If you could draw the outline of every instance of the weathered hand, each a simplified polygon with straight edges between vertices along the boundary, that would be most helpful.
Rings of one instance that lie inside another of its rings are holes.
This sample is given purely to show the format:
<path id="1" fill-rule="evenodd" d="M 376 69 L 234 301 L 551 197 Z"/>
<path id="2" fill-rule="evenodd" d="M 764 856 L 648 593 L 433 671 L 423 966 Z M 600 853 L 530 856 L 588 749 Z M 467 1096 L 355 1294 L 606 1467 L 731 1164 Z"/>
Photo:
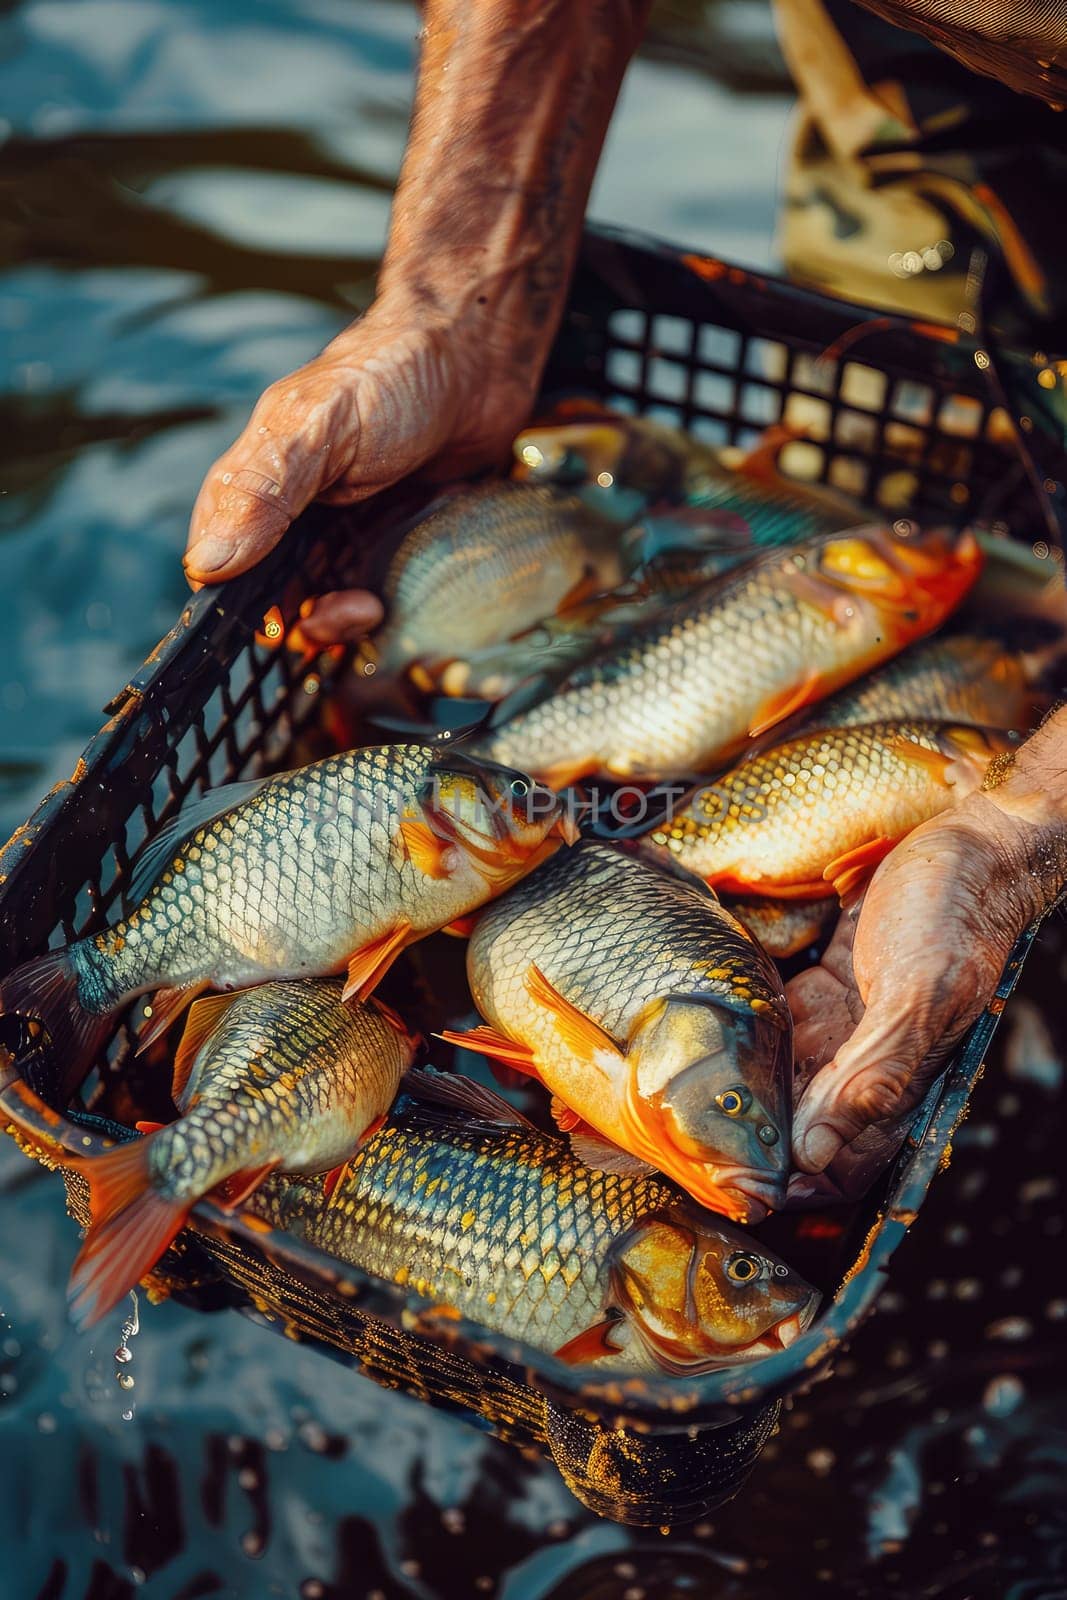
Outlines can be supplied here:
<path id="1" fill-rule="evenodd" d="M 380 301 L 309 364 L 271 386 L 260 399 L 244 432 L 207 473 L 193 512 L 185 561 L 186 574 L 195 585 L 225 581 L 252 567 L 275 546 L 295 516 L 316 497 L 352 504 L 420 469 L 429 477 L 458 476 L 508 456 L 510 441 L 528 415 L 538 374 L 528 369 L 512 373 L 494 351 L 507 342 L 468 324 L 477 316 L 430 320 L 408 304 Z M 378 598 L 359 590 L 323 595 L 301 627 L 316 643 L 353 639 L 377 624 L 383 612 Z"/>
<path id="2" fill-rule="evenodd" d="M 1063 846 L 1045 830 L 1000 807 L 991 794 L 978 793 L 914 831 L 878 868 L 857 915 L 845 913 L 821 963 L 791 980 L 789 997 L 796 1028 L 797 1093 L 793 1140 L 795 1164 L 806 1174 L 828 1173 L 826 1186 L 797 1177 L 790 1192 L 797 1200 L 828 1186 L 845 1195 L 860 1192 L 898 1145 L 910 1115 L 961 1036 L 988 1003 L 1016 937 L 1046 908 L 1058 876 L 1050 858 Z"/>

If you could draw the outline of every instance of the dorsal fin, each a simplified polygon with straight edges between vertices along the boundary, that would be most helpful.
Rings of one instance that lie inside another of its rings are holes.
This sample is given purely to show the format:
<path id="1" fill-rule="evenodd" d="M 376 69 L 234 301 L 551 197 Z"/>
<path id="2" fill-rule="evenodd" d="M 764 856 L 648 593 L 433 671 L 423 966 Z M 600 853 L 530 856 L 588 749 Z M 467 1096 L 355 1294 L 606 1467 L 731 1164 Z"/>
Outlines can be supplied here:
<path id="1" fill-rule="evenodd" d="M 193 1087 L 190 1083 L 192 1068 L 200 1049 L 237 998 L 237 992 L 198 999 L 190 1008 L 185 1028 L 174 1058 L 172 1089 L 172 1098 L 180 1110 L 185 1110 Z"/>
<path id="2" fill-rule="evenodd" d="M 146 846 L 134 864 L 127 896 L 131 904 L 137 905 L 144 899 L 183 842 L 203 826 L 250 799 L 271 779 L 263 777 L 220 786 L 184 805 L 178 815 L 165 825 Z"/>
<path id="3" fill-rule="evenodd" d="M 498 1126 L 512 1126 L 534 1129 L 535 1125 L 501 1096 L 491 1089 L 459 1074 L 445 1073 L 432 1068 L 406 1071 L 401 1080 L 401 1089 L 420 1104 L 463 1113 L 468 1118 Z"/>

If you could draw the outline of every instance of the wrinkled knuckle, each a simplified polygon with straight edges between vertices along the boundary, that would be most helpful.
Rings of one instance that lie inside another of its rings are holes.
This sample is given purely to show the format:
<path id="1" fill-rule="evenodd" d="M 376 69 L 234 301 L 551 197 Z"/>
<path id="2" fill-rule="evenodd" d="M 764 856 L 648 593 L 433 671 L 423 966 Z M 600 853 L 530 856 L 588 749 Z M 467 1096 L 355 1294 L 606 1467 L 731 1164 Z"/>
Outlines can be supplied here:
<path id="1" fill-rule="evenodd" d="M 866 1121 L 877 1121 L 892 1115 L 901 1100 L 907 1075 L 903 1063 L 892 1067 L 887 1067 L 867 1077 L 857 1086 L 852 1099 L 852 1107 L 855 1113 Z"/>

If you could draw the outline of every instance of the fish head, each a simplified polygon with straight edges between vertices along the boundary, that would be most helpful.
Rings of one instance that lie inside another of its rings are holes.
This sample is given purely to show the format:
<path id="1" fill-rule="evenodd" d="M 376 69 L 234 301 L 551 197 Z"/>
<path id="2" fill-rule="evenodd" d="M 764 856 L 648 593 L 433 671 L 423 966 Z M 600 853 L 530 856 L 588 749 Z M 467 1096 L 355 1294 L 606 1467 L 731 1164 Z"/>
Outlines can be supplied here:
<path id="1" fill-rule="evenodd" d="M 696 1215 L 681 1206 L 641 1219 L 615 1242 L 608 1258 L 612 1296 L 652 1359 L 667 1372 L 686 1373 L 753 1360 L 781 1351 L 810 1326 L 821 1298 L 816 1290 L 760 1242 L 710 1215 Z"/>
<path id="2" fill-rule="evenodd" d="M 945 724 L 938 730 L 937 741 L 949 763 L 945 771 L 945 779 L 961 798 L 981 786 L 994 759 L 1001 758 L 1001 764 L 1009 766 L 1018 743 L 1006 730 L 966 724 Z"/>
<path id="3" fill-rule="evenodd" d="M 657 1162 L 701 1202 L 750 1222 L 783 1205 L 789 1173 L 791 1117 L 790 1089 L 791 1029 L 786 1009 L 759 997 L 735 1004 L 701 995 L 671 998 L 653 1009 L 634 1033 L 628 1055 L 631 1065 L 626 1107 L 627 1121 L 640 1123 L 644 1138 L 658 1151 Z"/>
<path id="4" fill-rule="evenodd" d="M 820 541 L 816 561 L 819 579 L 841 593 L 835 609 L 846 622 L 851 599 L 859 616 L 872 607 L 893 638 L 902 644 L 931 630 L 954 609 L 979 576 L 983 558 L 979 543 L 969 531 L 957 532 L 942 528 L 922 529 L 903 518 L 893 525 L 858 528 Z"/>
<path id="5" fill-rule="evenodd" d="M 473 760 L 454 748 L 434 757 L 420 801 L 431 815 L 434 828 L 461 848 L 489 881 L 509 882 L 555 850 L 561 842 L 574 843 L 579 833 L 568 801 L 524 773 L 488 760 Z"/>
<path id="6" fill-rule="evenodd" d="M 690 444 L 684 437 L 645 419 L 604 414 L 570 422 L 527 429 L 513 443 L 520 476 L 530 481 L 548 482 L 588 490 L 584 497 L 594 508 L 615 519 L 627 521 L 651 500 L 679 497 L 684 488 Z"/>

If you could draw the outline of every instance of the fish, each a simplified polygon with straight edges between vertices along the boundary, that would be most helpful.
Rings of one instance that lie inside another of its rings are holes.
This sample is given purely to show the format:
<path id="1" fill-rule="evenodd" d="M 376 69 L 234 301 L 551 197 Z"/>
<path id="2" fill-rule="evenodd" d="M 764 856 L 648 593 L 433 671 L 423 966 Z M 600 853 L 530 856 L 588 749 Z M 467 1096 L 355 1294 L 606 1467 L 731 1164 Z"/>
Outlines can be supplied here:
<path id="1" fill-rule="evenodd" d="M 935 718 L 1020 730 L 1028 728 L 1035 711 L 1035 690 L 1051 651 L 1010 649 L 993 634 L 968 631 L 940 634 L 915 645 L 865 679 L 842 690 L 816 706 L 797 731 L 820 727 L 840 727 L 899 718 Z"/>
<path id="2" fill-rule="evenodd" d="M 751 450 L 716 447 L 655 419 L 604 412 L 570 421 L 552 422 L 522 430 L 513 443 L 518 475 L 527 483 L 563 486 L 603 513 L 630 520 L 658 503 L 677 503 L 734 516 L 746 525 L 753 543 L 767 545 L 791 543 L 823 533 L 851 528 L 869 520 L 869 514 L 856 502 L 827 487 L 789 480 L 777 468 L 782 447 L 796 436 L 787 428 L 771 428 Z"/>
<path id="3" fill-rule="evenodd" d="M 557 863 L 551 862 L 478 918 L 467 949 L 467 972 L 472 998 L 485 1024 L 467 1032 L 445 1030 L 440 1037 L 533 1076 L 556 1097 L 552 1112 L 591 1166 L 619 1163 L 629 1171 L 636 1159 L 670 1176 L 697 1201 L 738 1221 L 756 1220 L 782 1203 L 789 1169 L 791 1024 L 780 977 L 769 958 L 698 880 L 644 861 L 619 846 L 584 838 Z"/>
<path id="4" fill-rule="evenodd" d="M 32 1015 L 44 1023 L 57 1059 L 65 1061 L 68 1094 L 107 1035 L 109 1017 L 130 999 L 164 985 L 144 1010 L 143 1048 L 204 988 L 233 990 L 269 979 L 347 974 L 344 997 L 366 999 L 404 947 L 480 907 L 577 832 L 555 797 L 521 773 L 472 759 L 448 744 L 400 743 L 343 753 L 288 772 L 215 790 L 159 831 L 137 862 L 128 890 L 133 909 L 114 925 L 20 966 L 0 984 L 0 1011 Z"/>
<path id="5" fill-rule="evenodd" d="M 412 676 L 418 687 L 431 688 L 437 671 L 452 658 L 499 643 L 553 613 L 598 592 L 616 587 L 626 577 L 616 526 L 575 498 L 548 486 L 500 480 L 470 487 L 435 503 L 405 535 L 388 566 L 382 588 L 387 620 L 372 638 L 369 657 L 384 674 L 415 668 Z"/>
<path id="6" fill-rule="evenodd" d="M 767 897 L 726 901 L 728 911 L 752 934 L 768 955 L 780 961 L 800 953 L 820 941 L 829 931 L 839 909 L 833 899 L 802 900 L 798 899 L 778 900 Z"/>
<path id="7" fill-rule="evenodd" d="M 759 1240 L 694 1207 L 660 1178 L 589 1171 L 561 1139 L 536 1129 L 493 1092 L 457 1075 L 420 1072 L 406 1077 L 416 1098 L 402 1097 L 384 1128 L 361 1148 L 328 1199 L 314 1180 L 271 1179 L 249 1204 L 261 1219 L 370 1274 L 407 1288 L 431 1309 L 471 1319 L 487 1330 L 528 1343 L 570 1365 L 688 1374 L 752 1361 L 786 1348 L 809 1327 L 818 1310 L 819 1294 Z"/>
<path id="8" fill-rule="evenodd" d="M 90 1225 L 71 1274 L 69 1297 L 72 1318 L 82 1328 L 95 1323 L 150 1271 L 184 1225 L 193 1206 L 206 1194 L 234 1210 L 274 1171 L 313 1174 L 331 1171 L 331 1188 L 347 1159 L 382 1125 L 420 1042 L 397 1016 L 378 1001 L 344 1004 L 340 978 L 267 983 L 236 994 L 201 999 L 192 1006 L 174 1065 L 173 1098 L 181 1114 L 172 1124 L 137 1124 L 143 1136 L 99 1155 L 61 1159 L 84 1177 L 89 1187 Z M 32 1137 L 34 1105 L 22 1110 L 21 1099 L 33 1093 L 17 1082 L 0 1093 L 3 1110 Z"/>
<path id="9" fill-rule="evenodd" d="M 980 787 L 991 759 L 1014 746 L 1003 731 L 927 719 L 910 719 L 819 730 L 784 741 L 705 784 L 669 818 L 657 824 L 647 838 L 652 845 L 722 893 L 808 899 L 852 896 L 886 854 L 914 827 L 951 807 L 958 799 Z"/>
<path id="10" fill-rule="evenodd" d="M 973 583 L 981 566 L 981 550 L 971 534 L 934 530 L 903 537 L 887 526 L 820 537 L 789 549 L 764 552 L 741 568 L 684 596 L 626 639 L 575 668 L 553 692 L 529 703 L 521 687 L 514 698 L 502 700 L 469 745 L 472 752 L 522 767 L 556 789 L 597 774 L 622 779 L 664 779 L 709 770 L 737 754 L 753 739 L 887 659 L 943 622 Z"/>

